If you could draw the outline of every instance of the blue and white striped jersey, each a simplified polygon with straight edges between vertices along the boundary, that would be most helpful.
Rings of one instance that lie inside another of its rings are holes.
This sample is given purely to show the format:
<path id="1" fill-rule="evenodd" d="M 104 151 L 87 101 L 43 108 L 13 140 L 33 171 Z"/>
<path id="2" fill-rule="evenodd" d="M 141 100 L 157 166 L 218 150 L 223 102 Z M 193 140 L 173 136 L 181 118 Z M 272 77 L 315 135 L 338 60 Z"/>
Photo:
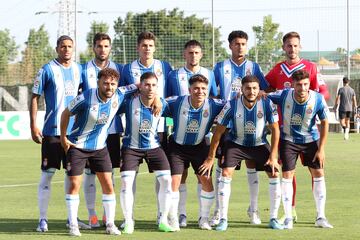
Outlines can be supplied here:
<path id="1" fill-rule="evenodd" d="M 158 95 L 163 98 L 166 96 L 166 92 L 168 77 L 169 73 L 172 69 L 169 63 L 155 59 L 153 63 L 150 67 L 146 67 L 140 63 L 140 60 L 136 60 L 124 66 L 120 79 L 120 84 L 124 85 L 140 83 L 140 78 L 143 73 L 147 72 L 151 72 L 155 73 L 158 79 Z M 161 118 L 159 125 L 158 132 L 165 132 L 165 119 Z"/>
<path id="2" fill-rule="evenodd" d="M 219 62 L 215 65 L 214 70 L 215 78 L 217 86 L 219 86 L 220 90 L 220 98 L 226 100 L 230 100 L 235 97 L 237 93 L 241 91 L 241 79 L 247 75 L 255 75 L 259 79 L 260 83 L 260 89 L 265 90 L 269 86 L 258 64 L 249 60 L 245 60 L 242 64 L 238 65 L 231 60 L 233 59 L 228 59 L 224 61 Z"/>
<path id="3" fill-rule="evenodd" d="M 74 115 L 76 119 L 71 132 L 68 138 L 71 142 L 75 144 L 77 148 L 89 150 L 96 150 L 104 148 L 106 145 L 106 139 L 108 135 L 108 129 L 113 119 L 125 97 L 131 96 L 138 88 L 134 85 L 130 85 L 126 87 L 119 87 L 111 98 L 104 102 L 100 99 L 97 88 L 89 89 L 78 96 L 69 104 L 68 109 Z"/>
<path id="4" fill-rule="evenodd" d="M 218 124 L 226 126 L 231 122 L 231 129 L 229 133 L 232 141 L 240 145 L 249 147 L 263 145 L 267 143 L 266 135 L 266 131 L 265 131 L 267 123 L 271 124 L 278 121 L 278 117 L 277 110 L 269 99 L 262 99 L 258 100 L 254 106 L 250 110 L 245 106 L 243 102 L 243 97 L 233 99 L 225 105 L 223 109 L 218 116 L 217 119 Z"/>
<path id="5" fill-rule="evenodd" d="M 146 107 L 141 101 L 139 96 L 125 100 L 120 108 L 120 113 L 125 113 L 126 120 L 126 124 L 125 135 L 123 138 L 123 147 L 126 148 L 147 150 L 156 148 L 161 146 L 160 145 L 158 134 L 158 128 L 160 121 L 161 116 L 154 116 L 151 108 Z M 163 108 L 160 115 L 163 115 L 165 110 L 167 107 L 167 103 L 161 98 Z"/>
<path id="6" fill-rule="evenodd" d="M 208 95 L 211 96 L 217 96 L 217 89 L 214 75 L 213 71 L 203 67 L 200 67 L 200 69 L 198 72 L 194 73 L 189 70 L 185 67 L 183 67 L 176 70 L 171 71 L 169 74 L 168 80 L 166 97 L 177 96 L 189 95 L 189 81 L 190 77 L 196 74 L 200 74 L 206 77 L 209 81 L 208 88 L 209 92 Z"/>
<path id="7" fill-rule="evenodd" d="M 283 123 L 280 127 L 281 133 L 280 138 L 296 143 L 301 144 L 317 141 L 320 137 L 318 129 L 316 125 L 316 116 L 318 116 L 320 120 L 324 120 L 328 118 L 329 110 L 323 96 L 313 90 L 309 90 L 309 98 L 306 102 L 299 104 L 294 98 L 294 88 L 277 91 L 268 95 L 268 96 L 274 103 L 278 105 L 281 111 Z"/>
<path id="8" fill-rule="evenodd" d="M 94 59 L 82 65 L 82 90 L 83 92 L 89 89 L 93 88 L 97 88 L 98 74 L 101 70 L 96 64 Z M 121 119 L 119 115 L 116 115 L 109 129 L 109 134 L 121 133 L 123 130 Z M 115 70 L 120 74 L 122 71 L 122 65 L 114 62 L 113 61 L 109 61 L 107 66 L 105 67 L 111 68 Z M 120 87 L 120 82 L 119 85 Z"/>
<path id="9" fill-rule="evenodd" d="M 186 95 L 187 96 L 173 97 L 166 99 L 168 103 L 170 112 L 170 116 L 174 118 L 174 139 L 178 144 L 185 145 L 196 145 L 201 143 L 205 136 L 209 131 L 216 117 L 220 112 L 224 106 L 226 102 L 222 100 L 214 99 L 206 99 L 204 103 L 200 108 L 196 109 L 192 107 L 190 100 L 190 96 Z"/>
<path id="10" fill-rule="evenodd" d="M 44 94 L 46 109 L 42 134 L 45 136 L 60 136 L 60 122 L 61 114 L 67 106 L 78 94 L 79 86 L 81 82 L 81 66 L 73 61 L 70 67 L 65 67 L 55 59 L 41 67 L 34 81 L 32 92 L 33 94 L 40 95 Z M 69 123 L 68 134 L 73 124 L 73 118 L 71 118 Z"/>

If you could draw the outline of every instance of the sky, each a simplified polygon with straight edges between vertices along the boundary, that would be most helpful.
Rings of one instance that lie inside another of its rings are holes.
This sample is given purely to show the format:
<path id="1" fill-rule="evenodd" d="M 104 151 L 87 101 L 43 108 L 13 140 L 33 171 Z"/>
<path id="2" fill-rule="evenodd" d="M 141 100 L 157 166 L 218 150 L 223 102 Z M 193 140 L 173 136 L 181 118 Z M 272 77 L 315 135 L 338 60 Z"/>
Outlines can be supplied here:
<path id="1" fill-rule="evenodd" d="M 221 38 L 224 42 L 224 46 L 227 47 L 226 37 L 231 31 L 240 29 L 246 31 L 249 36 L 249 47 L 253 46 L 255 42 L 252 26 L 261 25 L 264 16 L 271 14 L 274 22 L 280 24 L 279 30 L 283 32 L 298 31 L 302 37 L 301 41 L 303 51 L 324 51 L 335 50 L 339 47 L 346 48 L 346 0 L 238 0 L 213 0 L 214 10 L 214 26 L 220 27 Z M 124 18 L 129 11 L 135 13 L 144 12 L 150 10 L 172 9 L 176 7 L 183 11 L 186 16 L 194 14 L 200 18 L 205 18 L 207 22 L 211 22 L 212 0 L 134 0 L 130 1 L 108 0 L 77 0 L 77 11 L 83 11 L 77 15 L 77 44 L 79 50 L 84 50 L 86 46 L 86 35 L 90 28 L 90 23 L 94 21 L 106 22 L 110 27 L 110 35 L 114 35 L 113 24 L 118 17 Z M 55 46 L 58 26 L 58 0 L 0 0 L 0 30 L 7 28 L 22 50 L 31 28 L 38 29 L 43 23 L 49 33 L 51 45 Z M 360 0 L 349 0 L 350 10 L 350 50 L 360 48 L 360 14 Z M 38 12 L 46 12 L 41 14 L 35 14 Z"/>

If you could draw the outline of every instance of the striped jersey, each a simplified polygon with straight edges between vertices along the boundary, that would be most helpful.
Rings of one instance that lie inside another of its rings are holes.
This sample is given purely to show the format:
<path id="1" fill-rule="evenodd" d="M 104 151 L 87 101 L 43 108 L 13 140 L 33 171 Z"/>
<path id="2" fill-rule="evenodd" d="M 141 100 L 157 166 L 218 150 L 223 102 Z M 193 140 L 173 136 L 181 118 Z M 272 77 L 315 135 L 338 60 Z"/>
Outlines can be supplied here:
<path id="1" fill-rule="evenodd" d="M 120 108 L 120 113 L 125 113 L 126 120 L 126 124 L 125 135 L 123 138 L 123 147 L 126 148 L 146 150 L 152 149 L 160 147 L 160 143 L 158 135 L 158 127 L 160 122 L 161 116 L 164 112 L 167 107 L 167 103 L 161 98 L 163 108 L 161 112 L 160 116 L 154 116 L 151 108 L 145 106 L 141 101 L 139 96 L 125 100 Z"/>
<path id="2" fill-rule="evenodd" d="M 226 102 L 222 100 L 214 99 L 206 99 L 204 103 L 201 107 L 197 109 L 193 107 L 190 102 L 190 96 L 186 95 L 187 96 L 173 97 L 166 99 L 168 103 L 169 107 L 170 115 L 174 120 L 174 139 L 178 144 L 185 145 L 195 145 L 200 144 L 203 140 L 205 136 L 209 131 L 216 117 L 220 112 L 224 106 Z"/>
<path id="3" fill-rule="evenodd" d="M 264 90 L 268 88 L 268 84 L 258 64 L 249 60 L 245 59 L 245 61 L 239 65 L 235 64 L 232 59 L 228 59 L 224 61 L 219 62 L 215 65 L 214 70 L 215 78 L 217 86 L 219 86 L 220 90 L 220 98 L 226 100 L 230 100 L 236 96 L 238 92 L 241 92 L 241 79 L 247 75 L 255 75 L 259 79 L 260 83 L 260 89 Z"/>
<path id="4" fill-rule="evenodd" d="M 120 84 L 125 85 L 136 83 L 140 83 L 140 78 L 143 73 L 147 72 L 151 72 L 155 73 L 158 79 L 158 95 L 163 98 L 166 96 L 166 92 L 168 77 L 169 73 L 172 69 L 169 63 L 167 62 L 154 59 L 153 63 L 149 68 L 140 63 L 140 60 L 135 60 L 132 62 L 125 65 L 120 78 Z M 160 132 L 165 132 L 165 119 L 161 118 L 158 130 Z"/>
<path id="5" fill-rule="evenodd" d="M 233 99 L 225 105 L 223 109 L 218 116 L 217 119 L 217 123 L 225 126 L 231 123 L 231 128 L 229 133 L 230 137 L 230 140 L 239 145 L 250 147 L 262 145 L 269 143 L 266 138 L 266 125 L 267 123 L 271 124 L 278 121 L 278 116 L 276 108 L 269 99 L 263 99 L 258 100 L 254 106 L 250 109 L 246 107 L 243 101 L 243 95 L 242 97 Z"/>
<path id="6" fill-rule="evenodd" d="M 309 90 L 309 97 L 307 101 L 303 103 L 298 103 L 294 98 L 294 89 L 291 88 L 277 91 L 268 95 L 271 100 L 280 107 L 283 121 L 280 127 L 281 133 L 280 138 L 286 140 L 300 144 L 308 143 L 316 141 L 320 138 L 318 129 L 316 125 L 316 116 L 318 116 L 320 120 L 324 120 L 328 118 L 329 112 L 328 108 L 323 96 L 315 91 Z"/>
<path id="7" fill-rule="evenodd" d="M 46 109 L 42 134 L 45 136 L 60 136 L 60 120 L 62 112 L 67 106 L 78 94 L 79 86 L 81 82 L 81 66 L 74 62 L 67 68 L 54 59 L 42 67 L 39 71 L 34 81 L 32 92 L 33 94 L 40 95 L 44 94 Z M 71 118 L 69 124 L 68 133 L 69 133 L 73 123 L 73 118 Z"/>
<path id="8" fill-rule="evenodd" d="M 89 89 L 93 88 L 97 88 L 98 74 L 102 69 L 97 66 L 94 59 L 82 65 L 82 90 L 83 92 Z M 112 134 L 119 133 L 123 132 L 123 129 L 120 116 L 116 115 L 109 129 L 109 134 Z M 107 66 L 105 67 L 111 68 L 115 70 L 120 74 L 122 71 L 122 65 L 114 62 L 113 61 L 109 61 Z"/>
<path id="9" fill-rule="evenodd" d="M 200 74 L 204 76 L 209 80 L 208 89 L 208 95 L 211 96 L 217 96 L 217 89 L 214 75 L 213 71 L 203 67 L 200 67 L 200 69 L 198 72 L 194 73 L 189 70 L 185 67 L 183 67 L 176 70 L 171 71 L 169 74 L 167 88 L 166 97 L 174 96 L 178 96 L 189 95 L 189 86 L 190 88 L 189 81 L 190 77 L 196 74 Z"/>
<path id="10" fill-rule="evenodd" d="M 71 142 L 75 144 L 77 148 L 89 150 L 96 150 L 104 148 L 106 145 L 106 139 L 108 135 L 108 129 L 124 98 L 129 96 L 133 93 L 137 91 L 137 87 L 134 85 L 130 85 L 126 87 L 119 87 L 111 98 L 104 102 L 100 99 L 98 92 L 98 88 L 94 88 L 87 90 L 77 97 L 69 104 L 68 109 L 75 117 L 76 120 L 72 128 L 72 130 L 68 138 Z"/>

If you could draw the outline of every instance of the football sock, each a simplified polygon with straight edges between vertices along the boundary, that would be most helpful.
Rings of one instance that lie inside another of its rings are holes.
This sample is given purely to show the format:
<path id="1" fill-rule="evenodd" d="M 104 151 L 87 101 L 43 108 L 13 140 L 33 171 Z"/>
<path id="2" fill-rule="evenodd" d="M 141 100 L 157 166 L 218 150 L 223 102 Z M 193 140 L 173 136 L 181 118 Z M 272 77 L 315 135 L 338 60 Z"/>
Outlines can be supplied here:
<path id="1" fill-rule="evenodd" d="M 122 172 L 121 173 L 121 185 L 120 198 L 120 202 L 124 217 L 126 222 L 132 221 L 133 217 L 133 209 L 134 201 L 133 188 L 133 184 L 135 179 L 136 171 L 124 171 Z"/>
<path id="2" fill-rule="evenodd" d="M 325 212 L 326 194 L 326 188 L 324 176 L 319 178 L 314 178 L 314 182 L 313 195 L 315 200 L 317 212 L 317 218 L 325 218 Z"/>
<path id="3" fill-rule="evenodd" d="M 281 200 L 281 188 L 280 179 L 278 178 L 269 178 L 269 189 L 270 207 L 270 219 L 274 218 L 277 219 L 278 215 L 278 211 L 280 206 Z"/>
<path id="4" fill-rule="evenodd" d="M 253 169 L 251 168 L 247 168 L 247 177 L 249 190 L 250 198 L 250 211 L 257 211 L 258 209 L 258 203 L 259 185 L 259 181 L 258 174 L 255 168 Z"/>
<path id="5" fill-rule="evenodd" d="M 231 191 L 231 183 L 232 179 L 230 178 L 225 177 L 221 176 L 220 180 L 218 193 L 219 201 L 220 218 L 223 219 L 227 219 L 229 202 Z"/>
<path id="6" fill-rule="evenodd" d="M 51 182 L 52 178 L 55 173 L 55 169 L 49 169 L 46 171 L 42 171 L 40 181 L 38 187 L 38 205 L 40 213 L 40 219 L 47 219 L 47 213 L 51 192 Z"/>

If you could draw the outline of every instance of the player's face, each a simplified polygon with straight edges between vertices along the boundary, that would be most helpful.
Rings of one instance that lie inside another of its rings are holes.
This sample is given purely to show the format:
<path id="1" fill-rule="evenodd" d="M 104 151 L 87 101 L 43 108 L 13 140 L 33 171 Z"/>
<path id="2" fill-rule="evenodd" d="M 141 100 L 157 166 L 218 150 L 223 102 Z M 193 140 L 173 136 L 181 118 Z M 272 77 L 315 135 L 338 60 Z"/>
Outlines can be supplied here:
<path id="1" fill-rule="evenodd" d="M 184 51 L 184 58 L 186 62 L 186 64 L 193 67 L 198 66 L 199 66 L 200 62 L 201 59 L 203 55 L 202 52 L 201 48 L 198 46 L 188 46 Z"/>
<path id="2" fill-rule="evenodd" d="M 140 83 L 139 90 L 142 97 L 146 99 L 150 100 L 155 98 L 157 93 L 158 85 L 157 79 L 153 77 L 146 79 Z"/>
<path id="3" fill-rule="evenodd" d="M 293 81 L 293 87 L 295 91 L 295 99 L 300 103 L 305 101 L 308 99 L 309 93 L 310 81 L 308 78 L 297 81 Z"/>
<path id="4" fill-rule="evenodd" d="M 106 39 L 104 40 L 98 40 L 93 48 L 93 50 L 95 54 L 95 58 L 100 61 L 107 61 L 109 57 L 111 50 L 111 48 L 110 41 Z"/>
<path id="5" fill-rule="evenodd" d="M 155 44 L 154 40 L 149 39 L 145 39 L 141 41 L 139 45 L 138 43 L 137 49 L 140 59 L 153 59 L 153 57 L 155 50 Z"/>
<path id="6" fill-rule="evenodd" d="M 202 82 L 195 82 L 189 87 L 189 91 L 191 98 L 192 101 L 199 102 L 204 102 L 207 96 L 208 90 L 208 85 Z"/>
<path id="7" fill-rule="evenodd" d="M 247 50 L 247 40 L 244 38 L 237 38 L 233 39 L 229 46 L 230 49 L 232 53 L 232 57 L 235 58 L 240 58 L 245 57 Z"/>
<path id="8" fill-rule="evenodd" d="M 259 85 L 257 82 L 248 82 L 243 85 L 242 86 L 241 88 L 243 96 L 245 99 L 247 101 L 251 103 L 256 101 L 257 98 L 260 90 Z"/>
<path id="9" fill-rule="evenodd" d="M 294 37 L 293 38 L 289 38 L 284 42 L 282 47 L 284 51 L 287 58 L 287 59 L 291 60 L 295 60 L 299 57 L 299 53 L 301 48 L 300 41 L 298 38 Z"/>
<path id="10" fill-rule="evenodd" d="M 118 86 L 118 80 L 114 78 L 110 77 L 101 77 L 98 81 L 98 86 L 100 98 L 105 101 L 107 100 L 105 99 L 111 98 L 115 92 Z"/>
<path id="11" fill-rule="evenodd" d="M 63 61 L 67 61 L 71 60 L 73 52 L 73 42 L 70 40 L 64 40 L 59 44 L 60 45 L 56 47 L 56 51 L 58 55 L 58 58 Z"/>

